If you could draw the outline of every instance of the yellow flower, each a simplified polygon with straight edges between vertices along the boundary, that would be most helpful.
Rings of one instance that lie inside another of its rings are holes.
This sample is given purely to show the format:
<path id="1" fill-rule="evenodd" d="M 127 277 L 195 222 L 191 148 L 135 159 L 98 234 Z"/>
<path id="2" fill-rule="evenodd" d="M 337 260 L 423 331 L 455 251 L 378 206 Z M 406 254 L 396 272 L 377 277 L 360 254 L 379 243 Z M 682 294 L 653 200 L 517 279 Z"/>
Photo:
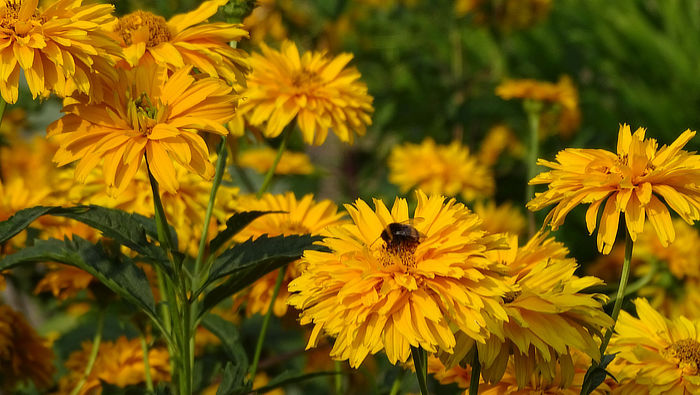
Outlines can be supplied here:
<path id="1" fill-rule="evenodd" d="M 139 384 L 145 381 L 145 373 L 142 348 L 139 338 L 131 339 L 121 336 L 115 341 L 102 341 L 99 346 L 97 357 L 90 373 L 78 394 L 80 395 L 101 393 L 101 381 L 120 387 Z M 68 373 L 59 380 L 58 394 L 69 394 L 83 376 L 90 354 L 92 343 L 88 341 L 82 344 L 82 349 L 72 352 L 65 363 Z M 168 351 L 163 347 L 150 347 L 148 351 L 150 374 L 154 383 L 170 380 L 170 367 Z"/>
<path id="2" fill-rule="evenodd" d="M 89 94 L 95 73 L 106 77 L 114 76 L 114 57 L 121 53 L 119 46 L 103 32 L 102 26 L 113 19 L 111 12 L 114 6 L 106 4 L 81 5 L 82 0 L 59 0 L 44 9 L 38 7 L 38 0 L 1 0 L 0 6 L 0 93 L 6 102 L 13 103 L 17 102 L 20 69 L 23 71 L 29 88 L 34 98 L 38 96 L 46 97 L 53 91 L 60 96 L 67 96 L 76 91 Z"/>
<path id="3" fill-rule="evenodd" d="M 267 214 L 255 220 L 236 236 L 236 240 L 243 241 L 251 237 L 257 238 L 266 233 L 269 237 L 308 234 L 316 235 L 325 234 L 327 228 L 345 223 L 345 214 L 338 211 L 338 207 L 330 200 L 315 202 L 311 194 L 306 195 L 298 201 L 291 191 L 281 195 L 266 194 L 259 200 L 252 197 L 242 198 L 237 207 L 238 210 L 282 211 L 285 213 L 273 214 Z M 262 277 L 249 287 L 248 291 L 240 295 L 246 302 L 246 314 L 250 316 L 257 314 L 266 314 L 270 304 L 274 286 L 280 270 L 276 270 Z M 287 311 L 288 284 L 300 275 L 302 269 L 298 261 L 288 264 L 282 285 L 273 307 L 273 312 L 278 316 L 283 316 Z"/>
<path id="4" fill-rule="evenodd" d="M 287 38 L 287 30 L 283 22 L 287 9 L 295 9 L 292 4 L 292 0 L 257 0 L 255 9 L 244 19 L 243 24 L 250 33 L 251 42 L 255 44 L 259 44 L 265 41 L 268 37 L 274 41 L 280 41 Z"/>
<path id="5" fill-rule="evenodd" d="M 247 38 L 248 34 L 241 25 L 221 22 L 215 23 L 202 23 L 217 12 L 219 7 L 226 4 L 228 0 L 209 0 L 203 2 L 197 9 L 189 13 L 176 15 L 167 22 L 163 17 L 139 10 L 120 18 L 114 27 L 115 36 L 124 48 L 124 55 L 128 63 L 133 66 L 145 63 L 156 63 L 166 65 L 169 70 L 176 71 L 187 66 L 194 66 L 200 72 L 213 77 L 219 77 L 231 83 L 244 83 L 245 79 L 244 75 L 248 70 L 245 51 L 231 46 L 230 42 Z"/>
<path id="6" fill-rule="evenodd" d="M 510 319 L 503 324 L 504 339 L 492 335 L 485 344 L 477 344 L 484 369 L 482 375 L 487 382 L 495 383 L 500 380 L 511 353 L 519 386 L 523 387 L 529 380 L 534 371 L 538 371 L 542 378 L 551 382 L 558 372 L 556 368 L 559 363 L 566 379 L 560 383 L 568 388 L 572 377 L 570 349 L 578 349 L 594 359 L 599 360 L 598 342 L 593 336 L 600 336 L 600 330 L 612 326 L 612 319 L 603 311 L 601 302 L 606 298 L 601 295 L 581 292 L 587 288 L 604 284 L 601 280 L 594 277 L 577 278 L 574 274 L 578 266 L 573 258 L 567 258 L 568 250 L 560 243 L 542 233 L 537 233 L 524 247 L 518 248 L 517 237 L 510 237 L 511 251 L 499 251 L 500 260 L 508 266 L 510 291 L 503 297 L 504 307 Z"/>
<path id="7" fill-rule="evenodd" d="M 267 146 L 265 147 L 249 149 L 240 154 L 239 163 L 242 167 L 247 167 L 255 170 L 260 173 L 265 173 L 271 168 L 278 151 Z M 304 153 L 298 152 L 294 152 L 286 150 L 283 153 L 275 170 L 275 174 L 281 174 L 285 175 L 292 174 L 299 174 L 304 175 L 311 174 L 314 169 L 308 156 Z"/>
<path id="8" fill-rule="evenodd" d="M 571 210 L 580 203 L 591 203 L 585 215 L 589 234 L 595 230 L 599 208 L 605 202 L 597 238 L 598 249 L 607 255 L 612 248 L 617 234 L 620 213 L 624 213 L 626 226 L 633 241 L 637 240 L 637 235 L 643 231 L 646 218 L 651 223 L 662 245 L 666 246 L 675 239 L 675 232 L 667 205 L 689 223 L 700 219 L 700 156 L 681 150 L 694 135 L 694 131 L 687 130 L 679 136 L 673 144 L 659 148 L 655 139 L 645 139 L 645 129 L 639 128 L 632 136 L 629 125 L 621 125 L 618 136 L 617 153 L 596 149 L 566 149 L 557 153 L 557 163 L 539 159 L 538 164 L 554 169 L 540 174 L 531 180 L 529 184 L 548 184 L 548 190 L 535 196 L 526 206 L 534 212 L 552 204 L 557 204 L 546 218 L 544 223 L 550 223 L 553 229 L 557 229 Z M 659 198 L 665 199 L 665 204 Z"/>
<path id="9" fill-rule="evenodd" d="M 53 360 L 54 356 L 52 351 L 29 324 L 23 315 L 6 305 L 0 305 L 0 369 L 2 380 L 0 387 L 4 392 L 11 391 L 16 384 L 28 381 L 32 382 L 39 388 L 47 388 L 52 382 L 52 376 L 54 372 Z"/>
<path id="10" fill-rule="evenodd" d="M 482 227 L 488 232 L 493 234 L 500 233 L 509 233 L 513 235 L 519 235 L 523 233 L 526 226 L 526 222 L 525 218 L 519 209 L 508 202 L 497 206 L 492 200 L 486 203 L 482 202 L 477 202 L 474 207 L 474 211 L 483 221 Z"/>
<path id="11" fill-rule="evenodd" d="M 368 95 L 366 85 L 359 81 L 360 74 L 354 67 L 346 68 L 347 63 L 353 58 L 352 54 L 344 53 L 332 59 L 327 58 L 324 53 L 307 52 L 300 56 L 298 49 L 293 42 L 287 41 L 282 44 L 281 51 L 273 50 L 262 43 L 262 54 L 253 54 L 250 61 L 253 71 L 248 77 L 247 88 L 242 95 L 247 99 L 241 103 L 239 110 L 242 114 L 250 112 L 249 121 L 254 125 L 267 124 L 263 132 L 268 137 L 277 137 L 296 116 L 297 123 L 307 144 L 320 145 L 326 140 L 329 127 L 344 142 L 353 143 L 355 134 L 364 135 L 367 125 L 371 125 L 372 97 Z"/>
<path id="12" fill-rule="evenodd" d="M 148 167 L 164 191 L 175 193 L 180 186 L 172 160 L 208 180 L 214 176 L 214 168 L 209 159 L 209 151 L 198 131 L 215 133 L 224 136 L 229 132 L 223 125 L 233 117 L 237 98 L 231 94 L 231 88 L 218 78 L 196 78 L 190 75 L 190 67 L 181 68 L 170 77 L 164 67 L 148 66 L 120 72 L 120 81 L 113 89 L 115 94 L 102 103 L 77 103 L 64 106 L 63 110 L 67 114 L 49 126 L 49 135 L 54 137 L 61 147 L 53 158 L 60 166 L 79 160 L 76 170 L 76 178 L 82 182 L 99 162 L 103 161 L 103 173 L 111 194 L 116 195 L 124 190 L 137 172 L 145 155 L 148 160 Z"/>
<path id="13" fill-rule="evenodd" d="M 608 349 L 609 353 L 618 353 L 609 369 L 620 382 L 620 390 L 624 394 L 626 389 L 637 387 L 650 394 L 700 394 L 700 379 L 699 375 L 700 357 L 700 320 L 690 320 L 682 316 L 671 321 L 654 310 L 645 299 L 636 299 L 634 302 L 639 319 L 622 310 Z"/>
<path id="14" fill-rule="evenodd" d="M 521 157 L 524 152 L 524 148 L 510 128 L 504 125 L 494 125 L 488 132 L 481 144 L 478 154 L 478 158 L 481 163 L 487 166 L 491 166 L 495 164 L 503 151 L 506 150 L 516 157 Z"/>
<path id="15" fill-rule="evenodd" d="M 405 362 L 410 354 L 410 346 L 421 347 L 433 354 L 440 350 L 450 353 L 456 345 L 454 331 L 460 331 L 482 343 L 488 337 L 490 328 L 499 329 L 499 322 L 507 319 L 499 300 L 506 290 L 493 262 L 484 256 L 488 251 L 501 245 L 501 238 L 487 235 L 480 227 L 480 220 L 463 205 L 440 196 L 428 197 L 418 190 L 415 226 L 408 224 L 409 214 L 406 200 L 397 198 L 391 211 L 379 200 L 375 200 L 375 211 L 362 200 L 346 207 L 354 223 L 328 229 L 329 237 L 322 242 L 331 252 L 307 251 L 302 260 L 305 268 L 300 277 L 290 283 L 288 303 L 300 310 L 301 325 L 313 323 L 314 327 L 307 348 L 315 347 L 322 331 L 336 339 L 330 356 L 337 360 L 349 360 L 351 367 L 358 367 L 368 354 L 374 354 L 383 349 L 392 364 Z"/>
<path id="16" fill-rule="evenodd" d="M 448 145 L 438 145 L 429 137 L 420 144 L 408 143 L 394 147 L 388 159 L 389 171 L 389 181 L 399 187 L 403 194 L 414 188 L 419 188 L 430 194 L 442 194 L 453 197 L 459 194 L 467 201 L 490 196 L 494 193 L 494 179 L 490 169 L 480 164 L 475 157 L 470 156 L 468 148 L 456 141 Z"/>
<path id="17" fill-rule="evenodd" d="M 675 218 L 672 222 L 676 235 L 675 241 L 665 246 L 655 236 L 653 228 L 647 224 L 644 230 L 639 236 L 632 254 L 639 259 L 647 261 L 645 266 L 648 266 L 650 260 L 654 259 L 665 263 L 673 276 L 680 280 L 687 278 L 700 279 L 700 234 L 697 229 L 689 225 L 682 220 Z"/>
<path id="18" fill-rule="evenodd" d="M 77 293 L 88 288 L 88 287 L 95 279 L 92 275 L 78 268 L 63 265 L 51 264 L 50 269 L 37 284 L 34 290 L 36 294 L 50 291 L 57 299 L 62 300 L 75 297 Z"/>

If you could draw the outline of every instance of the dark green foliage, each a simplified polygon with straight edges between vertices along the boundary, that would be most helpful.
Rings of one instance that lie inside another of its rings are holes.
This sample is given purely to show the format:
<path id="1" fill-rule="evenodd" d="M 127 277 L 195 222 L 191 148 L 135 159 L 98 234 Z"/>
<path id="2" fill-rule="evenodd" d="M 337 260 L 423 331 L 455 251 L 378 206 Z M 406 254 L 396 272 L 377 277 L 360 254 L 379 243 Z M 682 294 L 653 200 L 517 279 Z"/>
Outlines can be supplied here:
<path id="1" fill-rule="evenodd" d="M 209 247 L 211 251 L 216 251 L 227 242 L 235 235 L 256 219 L 266 214 L 277 213 L 283 213 L 280 211 L 271 211 L 267 212 L 261 211 L 247 211 L 245 212 L 240 212 L 236 213 L 227 219 L 226 224 L 226 228 L 215 236 L 210 243 Z"/>

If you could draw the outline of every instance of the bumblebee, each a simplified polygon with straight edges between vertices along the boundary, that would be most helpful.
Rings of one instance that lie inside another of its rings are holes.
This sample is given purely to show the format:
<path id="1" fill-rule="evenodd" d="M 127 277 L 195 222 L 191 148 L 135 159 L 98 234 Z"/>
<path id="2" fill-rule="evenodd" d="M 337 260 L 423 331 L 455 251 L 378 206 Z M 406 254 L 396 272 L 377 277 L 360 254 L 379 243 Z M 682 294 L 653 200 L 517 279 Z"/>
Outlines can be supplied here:
<path id="1" fill-rule="evenodd" d="M 382 232 L 380 236 L 386 244 L 387 249 L 392 250 L 397 250 L 403 247 L 415 248 L 420 243 L 421 235 L 416 228 L 409 224 L 397 223 L 390 223 Z"/>

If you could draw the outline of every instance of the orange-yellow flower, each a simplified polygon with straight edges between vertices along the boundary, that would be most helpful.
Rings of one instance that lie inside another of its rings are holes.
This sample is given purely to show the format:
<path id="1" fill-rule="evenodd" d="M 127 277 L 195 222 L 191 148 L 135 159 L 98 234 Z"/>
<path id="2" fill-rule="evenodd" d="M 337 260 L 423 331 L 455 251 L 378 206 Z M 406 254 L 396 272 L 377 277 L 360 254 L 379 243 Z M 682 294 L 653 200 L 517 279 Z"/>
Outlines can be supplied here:
<path id="1" fill-rule="evenodd" d="M 39 388 L 48 387 L 52 382 L 52 376 L 54 372 L 53 360 L 54 356 L 52 350 L 46 346 L 44 341 L 29 324 L 22 314 L 13 310 L 9 306 L 0 304 L 0 372 L 3 379 L 0 383 L 0 389 L 4 391 L 11 391 L 15 385 L 22 382 L 31 381 Z"/>
<path id="2" fill-rule="evenodd" d="M 293 174 L 300 174 L 304 175 L 313 173 L 314 168 L 307 154 L 300 152 L 295 152 L 286 150 L 283 153 L 275 170 L 275 174 L 280 174 L 284 175 Z M 260 173 L 265 173 L 271 168 L 278 150 L 267 147 L 257 148 L 249 149 L 241 153 L 239 159 L 239 164 L 243 167 L 251 168 Z"/>
<path id="3" fill-rule="evenodd" d="M 193 66 L 200 72 L 213 77 L 219 77 L 231 83 L 245 83 L 244 75 L 248 70 L 245 51 L 231 46 L 230 42 L 248 38 L 248 32 L 242 29 L 242 25 L 221 22 L 213 23 L 204 23 L 207 19 L 215 14 L 219 7 L 226 4 L 228 0 L 209 0 L 203 2 L 197 9 L 188 13 L 176 15 L 167 21 L 162 17 L 148 12 L 139 10 L 120 18 L 114 27 L 115 36 L 123 47 L 126 60 L 131 66 L 155 62 L 166 66 L 172 72 L 188 66 Z"/>
<path id="4" fill-rule="evenodd" d="M 470 155 L 469 148 L 454 140 L 450 145 L 438 145 L 429 137 L 419 144 L 406 143 L 393 148 L 388 160 L 390 182 L 398 186 L 403 194 L 414 188 L 418 188 L 432 194 L 443 194 L 450 197 L 460 195 L 466 200 L 472 200 L 493 195 L 495 183 L 491 169 L 479 163 L 475 157 Z"/>
<path id="5" fill-rule="evenodd" d="M 501 238 L 488 235 L 480 228 L 480 220 L 463 205 L 440 196 L 428 197 L 418 190 L 414 225 L 408 225 L 409 213 L 407 200 L 397 198 L 391 211 L 379 200 L 375 200 L 375 211 L 362 200 L 346 207 L 354 223 L 328 229 L 330 236 L 322 242 L 331 252 L 307 251 L 301 261 L 305 268 L 300 277 L 289 283 L 289 304 L 301 310 L 300 321 L 302 325 L 313 323 L 314 327 L 307 348 L 316 346 L 322 332 L 336 338 L 330 356 L 337 360 L 349 360 L 351 367 L 358 367 L 367 356 L 383 350 L 392 364 L 405 362 L 410 354 L 410 346 L 421 347 L 431 353 L 442 351 L 451 353 L 456 345 L 455 331 L 484 343 L 491 330 L 498 331 L 500 322 L 507 318 L 499 301 L 506 290 L 494 263 L 484 255 L 501 244 Z M 389 237 L 394 231 L 390 229 L 384 238 L 380 236 L 390 224 L 408 226 L 401 237 Z M 413 237 L 404 237 L 412 228 L 416 231 Z"/>
<path id="6" fill-rule="evenodd" d="M 67 96 L 76 91 L 88 94 L 94 82 L 93 78 L 95 74 L 109 77 L 114 76 L 115 57 L 121 54 L 118 44 L 107 36 L 101 27 L 113 19 L 111 13 L 114 6 L 106 4 L 96 4 L 82 5 L 82 0 L 58 0 L 45 9 L 38 7 L 38 0 L 1 0 L 0 5 L 0 93 L 6 102 L 13 103 L 17 102 L 20 70 L 23 70 L 29 89 L 34 97 L 40 96 L 44 97 L 54 92 L 60 96 Z"/>
<path id="7" fill-rule="evenodd" d="M 353 143 L 355 134 L 362 136 L 371 122 L 370 114 L 373 110 L 372 97 L 368 95 L 366 85 L 360 81 L 360 73 L 353 67 L 346 67 L 353 56 L 347 52 L 329 60 L 324 53 L 308 52 L 301 55 L 293 42 L 286 41 L 282 44 L 281 51 L 276 51 L 262 44 L 262 54 L 254 53 L 249 61 L 253 70 L 247 80 L 247 87 L 243 94 L 245 98 L 238 109 L 242 113 L 250 113 L 249 120 L 252 125 L 267 124 L 263 132 L 267 137 L 276 137 L 296 118 L 306 144 L 320 145 L 325 141 L 329 128 L 344 142 Z"/>
<path id="8" fill-rule="evenodd" d="M 641 298 L 634 301 L 639 319 L 622 310 L 615 328 L 616 332 L 612 337 L 608 349 L 609 353 L 618 353 L 609 368 L 612 373 L 620 382 L 619 393 L 680 394 L 700 394 L 700 379 L 699 375 L 700 361 L 700 319 L 691 320 L 682 316 L 673 320 L 667 319 L 652 308 L 646 300 Z"/>
<path id="9" fill-rule="evenodd" d="M 177 162 L 188 170 L 209 180 L 214 174 L 214 168 L 210 161 L 208 148 L 199 132 L 209 132 L 224 136 L 229 132 L 223 125 L 233 117 L 237 100 L 226 83 L 217 78 L 200 78 L 190 75 L 190 67 L 182 68 L 170 76 L 166 68 L 152 65 L 127 71 L 121 70 L 119 82 L 114 88 L 114 94 L 99 103 L 75 103 L 64 106 L 65 116 L 49 126 L 49 134 L 61 145 L 53 160 L 61 166 L 79 160 L 76 170 L 76 178 L 83 182 L 91 170 L 102 161 L 105 180 L 113 195 L 124 191 L 139 169 L 142 160 L 146 155 L 149 170 L 164 190 L 173 194 L 178 188 L 179 184 L 173 161 Z"/>
<path id="10" fill-rule="evenodd" d="M 491 201 L 485 202 L 477 202 L 474 206 L 474 211 L 483 221 L 483 229 L 490 233 L 509 233 L 512 235 L 519 235 L 524 232 L 526 225 L 526 221 L 520 209 L 508 202 L 498 205 Z"/>
<path id="11" fill-rule="evenodd" d="M 530 184 L 548 184 L 548 190 L 535 196 L 526 206 L 534 212 L 552 204 L 557 204 L 544 220 L 557 230 L 569 212 L 580 203 L 591 203 L 585 215 L 588 231 L 592 234 L 596 227 L 599 209 L 605 201 L 598 231 L 597 240 L 598 249 L 607 255 L 610 251 L 616 238 L 620 214 L 624 212 L 626 226 L 632 240 L 636 240 L 638 234 L 642 232 L 647 218 L 652 225 L 662 245 L 666 246 L 675 239 L 675 232 L 667 205 L 689 223 L 700 219 L 700 156 L 681 150 L 694 135 L 694 131 L 686 130 L 669 146 L 658 147 L 656 139 L 645 139 L 645 129 L 640 128 L 632 135 L 629 125 L 621 125 L 618 134 L 617 153 L 596 149 L 565 149 L 557 154 L 556 163 L 539 159 L 537 164 L 554 169 L 532 178 Z"/>

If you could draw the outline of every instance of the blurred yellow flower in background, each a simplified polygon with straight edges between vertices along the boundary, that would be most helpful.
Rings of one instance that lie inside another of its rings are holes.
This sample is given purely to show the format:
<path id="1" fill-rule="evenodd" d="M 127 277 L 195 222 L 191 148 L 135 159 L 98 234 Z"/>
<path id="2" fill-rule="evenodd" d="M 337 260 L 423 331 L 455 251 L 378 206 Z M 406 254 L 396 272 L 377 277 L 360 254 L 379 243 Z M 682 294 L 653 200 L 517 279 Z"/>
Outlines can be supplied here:
<path id="1" fill-rule="evenodd" d="M 327 234 L 327 228 L 348 222 L 345 218 L 345 213 L 339 212 L 336 204 L 329 200 L 324 200 L 316 202 L 311 194 L 306 195 L 299 199 L 291 192 L 279 195 L 265 194 L 259 199 L 251 196 L 241 198 L 236 210 L 245 211 L 283 211 L 279 213 L 274 213 L 263 215 L 252 222 L 234 237 L 238 241 L 243 241 L 251 237 L 255 239 L 265 234 L 270 237 L 309 234 L 316 235 Z M 267 313 L 271 300 L 275 283 L 279 273 L 279 269 L 269 273 L 252 284 L 248 289 L 237 296 L 245 301 L 246 316 L 257 314 L 263 315 Z M 287 311 L 288 284 L 300 275 L 303 266 L 298 261 L 288 264 L 282 285 L 273 307 L 273 311 L 276 316 L 283 316 Z"/>
<path id="2" fill-rule="evenodd" d="M 366 85 L 359 81 L 361 74 L 353 67 L 346 67 L 352 58 L 352 54 L 346 53 L 330 59 L 323 53 L 308 51 L 301 56 L 294 42 L 286 41 L 281 45 L 281 51 L 277 51 L 262 44 L 262 54 L 254 53 L 249 60 L 253 70 L 247 79 L 247 87 L 242 94 L 246 99 L 239 105 L 240 114 L 248 113 L 250 123 L 255 126 L 266 124 L 263 132 L 266 137 L 275 137 L 281 134 L 284 128 L 295 119 L 307 144 L 320 145 L 325 141 L 329 128 L 344 142 L 353 143 L 356 134 L 360 136 L 364 135 L 367 126 L 371 124 L 372 97 L 368 95 Z"/>
<path id="3" fill-rule="evenodd" d="M 0 384 L 0 389 L 11 393 L 16 384 L 31 381 L 38 388 L 48 388 L 53 382 L 52 376 L 55 370 L 53 363 L 54 355 L 52 350 L 30 325 L 22 314 L 3 304 L 0 304 L 0 373 L 2 380 Z"/>
<path id="4" fill-rule="evenodd" d="M 350 366 L 356 369 L 368 355 L 384 350 L 391 364 L 404 363 L 411 353 L 410 346 L 421 347 L 429 353 L 452 352 L 456 344 L 454 331 L 460 331 L 481 342 L 507 318 L 499 301 L 507 289 L 496 270 L 495 264 L 484 256 L 488 251 L 501 246 L 502 239 L 487 234 L 480 227 L 480 219 L 461 204 L 440 196 L 427 197 L 423 192 L 417 191 L 417 207 L 414 212 L 415 226 L 409 224 L 409 212 L 406 200 L 397 198 L 391 211 L 379 200 L 374 201 L 375 211 L 361 199 L 346 207 L 354 223 L 328 229 L 329 237 L 322 242 L 332 252 L 306 251 L 301 261 L 305 268 L 300 277 L 289 283 L 289 304 L 300 310 L 300 324 L 314 323 L 314 328 L 306 348 L 316 347 L 322 332 L 336 338 L 330 356 L 337 360 L 349 360 Z M 406 238 L 407 230 L 415 234 Z M 397 225 L 402 232 L 395 232 Z"/>
<path id="5" fill-rule="evenodd" d="M 493 25 L 505 30 L 522 29 L 527 28 L 546 18 L 551 8 L 552 0 L 455 0 L 454 9 L 457 16 L 463 16 L 468 14 L 472 14 L 475 22 L 479 24 L 484 24 Z"/>
<path id="6" fill-rule="evenodd" d="M 16 103 L 18 96 L 20 69 L 23 70 L 29 88 L 34 98 L 38 96 L 46 97 L 52 92 L 62 97 L 72 95 L 75 91 L 90 94 L 96 73 L 107 78 L 115 76 L 113 66 L 121 51 L 120 46 L 102 30 L 102 26 L 114 19 L 111 13 L 114 6 L 107 4 L 94 4 L 82 5 L 82 0 L 57 0 L 44 9 L 38 7 L 39 0 L 2 0 L 0 4 L 0 84 L 0 94 L 7 103 Z"/>
<path id="7" fill-rule="evenodd" d="M 460 195 L 468 201 L 490 196 L 494 193 L 495 183 L 494 178 L 490 169 L 479 163 L 476 157 L 470 155 L 468 148 L 455 140 L 449 145 L 438 145 L 430 137 L 419 144 L 407 143 L 393 147 L 388 160 L 389 172 L 389 181 L 399 187 L 404 194 L 414 188 L 420 189 L 429 194 L 443 194 L 450 197 Z"/>
<path id="8" fill-rule="evenodd" d="M 262 174 L 266 173 L 271 168 L 278 151 L 266 146 L 264 147 L 247 149 L 240 154 L 239 159 L 240 166 L 250 168 Z M 282 155 L 275 169 L 275 174 L 284 175 L 296 174 L 303 175 L 311 174 L 314 169 L 309 157 L 304 153 L 285 150 Z"/>
<path id="9" fill-rule="evenodd" d="M 512 130 L 506 125 L 499 124 L 492 127 L 482 141 L 478 153 L 478 159 L 483 165 L 490 166 L 494 165 L 498 160 L 501 154 L 505 151 L 516 157 L 522 156 L 524 152 L 524 148 Z"/>
<path id="10" fill-rule="evenodd" d="M 246 52 L 230 45 L 231 41 L 240 41 L 249 35 L 242 25 L 221 22 L 213 23 L 204 23 L 207 19 L 215 14 L 220 6 L 227 4 L 228 0 L 209 0 L 202 2 L 197 9 L 188 13 L 175 15 L 167 22 L 163 17 L 144 11 L 139 10 L 120 18 L 113 28 L 115 37 L 124 48 L 124 56 L 129 65 L 134 66 L 144 63 L 156 63 L 167 66 L 169 70 L 176 71 L 187 66 L 193 66 L 200 72 L 213 77 L 221 78 L 232 84 L 245 84 L 245 75 L 249 68 L 246 60 L 247 56 Z"/>
<path id="11" fill-rule="evenodd" d="M 694 131 L 686 130 L 669 146 L 658 147 L 656 139 L 645 139 L 645 129 L 639 127 L 633 136 L 627 124 L 620 126 L 616 153 L 598 149 L 566 149 L 558 153 L 555 162 L 539 159 L 538 164 L 554 170 L 542 173 L 530 180 L 530 184 L 548 184 L 548 190 L 537 194 L 527 205 L 528 209 L 536 211 L 552 204 L 557 204 L 546 217 L 545 223 L 556 229 L 562 224 L 567 214 L 577 205 L 591 203 L 585 215 L 588 230 L 591 235 L 596 228 L 598 213 L 602 203 L 606 202 L 603 210 L 597 238 L 598 249 L 604 254 L 611 252 L 617 233 L 620 213 L 624 213 L 626 226 L 632 240 L 636 241 L 637 235 L 643 231 L 646 218 L 651 223 L 662 245 L 666 246 L 675 239 L 675 232 L 667 205 L 675 211 L 688 223 L 700 219 L 700 156 L 681 150 L 694 135 Z"/>
<path id="12" fill-rule="evenodd" d="M 492 234 L 503 233 L 508 233 L 512 235 L 520 235 L 524 233 L 526 225 L 526 220 L 519 208 L 514 206 L 509 202 L 498 205 L 493 201 L 483 202 L 479 201 L 474 206 L 474 211 L 483 221 L 482 225 L 483 229 Z"/>
<path id="13" fill-rule="evenodd" d="M 102 341 L 99 346 L 98 354 L 91 371 L 78 394 L 81 395 L 101 393 L 102 381 L 120 387 L 139 384 L 145 382 L 144 355 L 139 338 L 127 339 L 124 335 L 113 341 Z M 64 364 L 69 372 L 59 380 L 58 394 L 69 394 L 83 377 L 85 369 L 89 359 L 92 346 L 92 342 L 88 341 L 82 343 L 82 349 L 72 352 Z M 163 347 L 151 347 L 148 351 L 148 355 L 150 375 L 154 383 L 170 380 L 170 365 L 168 351 Z"/>
<path id="14" fill-rule="evenodd" d="M 601 337 L 601 330 L 612 325 L 612 321 L 602 308 L 606 297 L 599 294 L 583 292 L 586 288 L 603 285 L 602 280 L 594 277 L 579 277 L 574 274 L 578 267 L 574 258 L 568 258 L 568 249 L 553 238 L 548 238 L 546 233 L 537 233 L 525 246 L 518 248 L 517 237 L 510 237 L 510 251 L 498 251 L 491 255 L 506 265 L 509 272 L 508 283 L 511 288 L 503 298 L 504 307 L 509 318 L 503 325 L 504 337 L 491 336 L 485 344 L 477 343 L 483 367 L 482 375 L 485 381 L 492 383 L 500 381 L 511 354 L 518 386 L 523 388 L 536 370 L 546 382 L 552 382 L 560 371 L 559 384 L 566 388 L 570 385 L 573 377 L 571 354 L 572 349 L 580 350 L 595 360 L 599 360 L 600 355 L 595 337 Z"/>
<path id="15" fill-rule="evenodd" d="M 226 83 L 216 78 L 197 78 L 189 74 L 191 67 L 182 68 L 169 77 L 166 68 L 153 65 L 120 72 L 119 84 L 114 87 L 115 94 L 103 102 L 88 104 L 78 102 L 64 106 L 63 111 L 67 114 L 49 126 L 47 133 L 61 145 L 53 159 L 60 166 L 79 160 L 75 173 L 78 180 L 84 181 L 95 166 L 103 161 L 103 173 L 111 195 L 117 195 L 125 190 L 139 169 L 143 158 L 147 157 L 148 168 L 164 191 L 176 193 L 179 183 L 173 161 L 206 179 L 213 178 L 214 168 L 209 159 L 209 151 L 202 137 L 197 132 L 209 132 L 224 136 L 229 132 L 223 125 L 233 118 L 237 100 Z"/>
<path id="16" fill-rule="evenodd" d="M 97 281 L 92 275 L 78 268 L 71 266 L 56 264 L 49 264 L 49 269 L 45 275 L 39 281 L 34 289 L 34 293 L 50 292 L 59 300 L 64 300 L 75 297 L 77 293 L 88 288 L 93 281 Z"/>
<path id="17" fill-rule="evenodd" d="M 620 383 L 618 390 L 622 393 L 678 394 L 693 394 L 700 393 L 700 379 L 699 375 L 700 359 L 700 320 L 690 320 L 682 316 L 673 320 L 664 317 L 651 307 L 645 299 L 634 299 L 638 318 L 633 317 L 628 313 L 622 310 L 608 349 L 609 353 L 618 353 L 612 363 L 608 368 Z"/>

